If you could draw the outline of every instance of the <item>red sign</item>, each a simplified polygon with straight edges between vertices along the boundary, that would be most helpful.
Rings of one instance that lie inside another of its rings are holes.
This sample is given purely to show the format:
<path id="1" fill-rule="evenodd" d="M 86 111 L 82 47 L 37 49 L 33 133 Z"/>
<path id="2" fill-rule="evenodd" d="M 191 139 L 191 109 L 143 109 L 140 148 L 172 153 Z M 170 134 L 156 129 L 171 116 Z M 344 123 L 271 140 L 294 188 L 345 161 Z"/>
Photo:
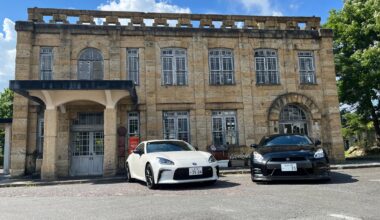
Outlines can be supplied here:
<path id="1" fill-rule="evenodd" d="M 129 139 L 128 144 L 129 142 L 128 150 L 128 154 L 131 154 L 133 150 L 136 150 L 134 149 L 138 146 L 139 142 L 139 137 L 133 136 L 131 137 L 129 137 Z"/>

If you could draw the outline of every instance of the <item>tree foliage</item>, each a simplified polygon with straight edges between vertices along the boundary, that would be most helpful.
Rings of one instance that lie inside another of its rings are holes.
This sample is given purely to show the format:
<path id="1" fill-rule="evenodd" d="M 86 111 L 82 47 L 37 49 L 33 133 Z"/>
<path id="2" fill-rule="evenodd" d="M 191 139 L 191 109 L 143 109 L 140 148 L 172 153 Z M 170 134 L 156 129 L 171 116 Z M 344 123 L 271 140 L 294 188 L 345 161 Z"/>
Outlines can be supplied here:
<path id="1" fill-rule="evenodd" d="M 334 33 L 334 47 L 335 61 L 338 80 L 339 97 L 341 102 L 355 107 L 356 113 L 364 120 L 368 122 L 372 120 L 377 137 L 380 142 L 380 129 L 379 125 L 380 109 L 380 12 L 380 0 L 346 0 L 341 11 L 332 10 L 325 27 L 333 29 Z"/>
<path id="2" fill-rule="evenodd" d="M 6 89 L 1 93 L 0 94 L 0 118 L 12 118 L 13 106 L 13 93 L 10 89 Z"/>

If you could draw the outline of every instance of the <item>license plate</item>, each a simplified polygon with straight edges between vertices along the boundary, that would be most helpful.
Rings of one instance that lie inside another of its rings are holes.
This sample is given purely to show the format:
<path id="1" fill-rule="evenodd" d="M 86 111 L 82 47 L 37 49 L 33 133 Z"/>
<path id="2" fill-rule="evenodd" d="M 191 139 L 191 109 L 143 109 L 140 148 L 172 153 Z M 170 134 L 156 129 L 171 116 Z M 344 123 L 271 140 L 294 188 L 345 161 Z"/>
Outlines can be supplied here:
<path id="1" fill-rule="evenodd" d="M 189 168 L 189 176 L 200 175 L 202 175 L 202 167 L 193 167 Z"/>
<path id="2" fill-rule="evenodd" d="M 281 171 L 286 172 L 292 172 L 297 171 L 297 164 L 295 163 L 284 163 L 286 164 L 281 164 Z"/>

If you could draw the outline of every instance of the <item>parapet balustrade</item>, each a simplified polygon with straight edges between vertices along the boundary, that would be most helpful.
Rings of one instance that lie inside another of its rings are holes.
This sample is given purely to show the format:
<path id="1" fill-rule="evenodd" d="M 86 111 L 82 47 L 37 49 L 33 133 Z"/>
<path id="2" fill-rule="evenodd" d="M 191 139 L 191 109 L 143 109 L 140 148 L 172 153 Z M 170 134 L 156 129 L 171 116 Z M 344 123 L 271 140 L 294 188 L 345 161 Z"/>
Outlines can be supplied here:
<path id="1" fill-rule="evenodd" d="M 282 30 L 316 30 L 320 29 L 320 17 L 288 17 L 266 16 L 227 15 L 201 14 L 158 13 L 131 12 L 115 11 L 76 10 L 62 9 L 28 8 L 28 20 L 37 23 L 68 24 L 95 25 L 121 25 L 146 27 L 147 26 L 158 27 L 197 28 L 208 28 L 231 29 L 259 29 Z"/>

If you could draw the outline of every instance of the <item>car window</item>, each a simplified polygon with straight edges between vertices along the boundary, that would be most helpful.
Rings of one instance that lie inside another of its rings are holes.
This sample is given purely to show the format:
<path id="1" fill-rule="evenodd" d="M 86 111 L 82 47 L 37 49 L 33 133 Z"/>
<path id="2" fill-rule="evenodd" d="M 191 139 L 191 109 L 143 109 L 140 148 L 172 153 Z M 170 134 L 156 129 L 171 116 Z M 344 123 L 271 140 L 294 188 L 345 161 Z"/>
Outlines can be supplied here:
<path id="1" fill-rule="evenodd" d="M 147 153 L 162 152 L 181 151 L 194 151 L 194 148 L 183 142 L 177 141 L 164 141 L 160 142 L 152 142 L 147 144 L 147 149 L 146 147 Z"/>
<path id="2" fill-rule="evenodd" d="M 137 150 L 143 154 L 144 154 L 144 143 L 140 143 L 136 148 L 136 150 Z"/>
<path id="3" fill-rule="evenodd" d="M 313 143 L 312 142 L 307 136 L 299 135 L 285 135 L 283 136 L 279 136 L 267 137 L 262 140 L 260 144 L 262 146 L 269 146 L 288 145 L 310 145 Z"/>

